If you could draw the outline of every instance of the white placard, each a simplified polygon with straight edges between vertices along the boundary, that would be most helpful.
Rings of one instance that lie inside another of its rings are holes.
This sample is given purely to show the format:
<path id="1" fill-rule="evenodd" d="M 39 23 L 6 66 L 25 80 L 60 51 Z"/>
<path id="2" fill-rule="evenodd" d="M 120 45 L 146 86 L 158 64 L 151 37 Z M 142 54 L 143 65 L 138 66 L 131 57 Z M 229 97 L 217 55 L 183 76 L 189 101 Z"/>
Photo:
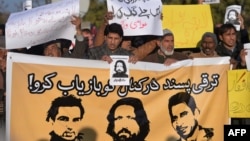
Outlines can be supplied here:
<path id="1" fill-rule="evenodd" d="M 238 15 L 241 14 L 241 6 L 239 5 L 231 5 L 227 7 L 226 10 L 224 19 L 224 23 L 229 23 L 233 24 L 236 28 L 237 31 L 241 30 L 240 29 L 240 22 L 238 18 Z"/>
<path id="2" fill-rule="evenodd" d="M 55 3 L 50 4 L 35 8 L 25 11 L 14 13 L 11 14 L 6 24 L 6 48 L 9 49 L 21 48 L 36 45 L 60 38 L 63 38 L 73 40 L 75 32 L 75 26 L 71 22 L 72 15 L 79 15 L 79 0 L 62 0 L 62 1 Z"/>
<path id="3" fill-rule="evenodd" d="M 108 0 L 107 0 L 107 4 L 108 10 L 114 13 L 114 18 L 108 22 L 113 23 L 118 23 L 122 25 L 124 31 L 124 35 L 127 36 L 148 35 L 162 35 L 162 23 L 161 19 L 162 9 L 162 4 L 161 0 L 151 0 L 131 1 L 130 1 Z"/>
<path id="4" fill-rule="evenodd" d="M 129 61 L 129 56 L 115 55 L 109 57 L 113 58 L 111 59 L 113 60 L 110 65 L 110 85 L 129 85 L 129 66 L 128 59 Z"/>

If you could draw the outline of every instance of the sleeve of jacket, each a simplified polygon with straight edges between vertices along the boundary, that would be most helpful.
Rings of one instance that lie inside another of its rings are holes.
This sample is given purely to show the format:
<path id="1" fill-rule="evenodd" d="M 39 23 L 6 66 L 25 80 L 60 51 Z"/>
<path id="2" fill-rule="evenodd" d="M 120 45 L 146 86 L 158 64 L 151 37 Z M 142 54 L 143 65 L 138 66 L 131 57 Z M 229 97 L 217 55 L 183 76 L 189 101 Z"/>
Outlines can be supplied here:
<path id="1" fill-rule="evenodd" d="M 85 56 L 88 54 L 87 53 L 88 46 L 87 45 L 85 41 L 84 40 L 82 41 L 78 41 L 76 38 L 75 43 L 74 49 L 73 51 L 70 55 L 70 57 L 74 58 L 89 58 Z"/>
<path id="2" fill-rule="evenodd" d="M 157 42 L 156 38 L 155 40 L 150 40 L 152 41 L 147 42 L 144 44 L 138 47 L 137 49 L 133 50 L 133 54 L 138 57 L 138 60 L 143 60 L 143 58 L 144 58 L 152 52 L 157 46 L 156 42 Z"/>
<path id="3" fill-rule="evenodd" d="M 106 25 L 104 22 L 99 28 L 96 35 L 94 43 L 95 48 L 97 46 L 101 46 L 104 42 L 105 38 L 104 40 L 105 35 L 104 37 L 104 31 L 106 27 Z"/>
<path id="4" fill-rule="evenodd" d="M 247 30 L 246 29 L 242 29 L 241 31 L 240 29 L 241 42 L 242 44 L 247 43 L 249 43 L 249 35 Z"/>
<path id="5" fill-rule="evenodd" d="M 236 65 L 236 69 L 247 69 L 247 66 L 242 66 L 240 62 L 239 61 Z"/>

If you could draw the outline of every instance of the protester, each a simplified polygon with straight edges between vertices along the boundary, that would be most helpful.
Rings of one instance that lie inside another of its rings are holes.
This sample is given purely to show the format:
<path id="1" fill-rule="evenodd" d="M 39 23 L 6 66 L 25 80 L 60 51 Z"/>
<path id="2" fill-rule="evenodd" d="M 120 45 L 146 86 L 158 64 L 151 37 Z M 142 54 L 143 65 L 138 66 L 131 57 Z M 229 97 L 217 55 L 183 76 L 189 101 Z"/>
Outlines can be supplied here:
<path id="1" fill-rule="evenodd" d="M 8 51 L 4 48 L 6 47 L 5 42 L 5 36 L 1 36 L 0 39 L 0 101 L 4 102 L 3 103 L 3 121 L 5 122 L 6 118 L 5 120 L 6 114 L 6 73 L 7 53 Z"/>
<path id="2" fill-rule="evenodd" d="M 246 53 L 241 42 L 237 40 L 237 32 L 235 26 L 232 24 L 223 24 L 219 29 L 218 34 L 219 32 L 219 37 L 221 41 L 221 43 L 217 48 L 216 50 L 219 55 L 224 56 L 229 56 L 231 57 L 230 62 L 232 65 L 232 69 L 237 69 L 246 68 L 246 62 L 245 57 Z M 249 119 L 237 118 L 232 118 L 231 121 L 232 124 L 245 124 L 246 120 L 248 120 Z"/>
<path id="3" fill-rule="evenodd" d="M 171 64 L 181 60 L 189 59 L 190 58 L 186 55 L 180 52 L 174 51 L 174 34 L 169 29 L 165 29 L 164 28 L 162 37 L 159 37 L 157 44 L 159 48 L 155 53 L 149 55 L 142 60 L 148 62 L 161 63 L 167 66 L 171 65 Z"/>
<path id="4" fill-rule="evenodd" d="M 217 38 L 215 34 L 210 32 L 205 32 L 202 36 L 201 40 L 201 44 L 200 51 L 199 53 L 192 53 L 188 56 L 191 58 L 202 58 L 215 57 L 219 57 L 219 56 L 215 50 L 218 44 Z"/>
<path id="5" fill-rule="evenodd" d="M 92 33 L 90 29 L 86 28 L 82 29 L 81 28 L 82 34 L 83 38 L 84 36 L 84 41 L 85 39 L 88 43 L 88 47 L 90 48 L 94 47 L 94 35 L 92 35 Z"/>
<path id="6" fill-rule="evenodd" d="M 79 55 L 71 55 L 73 56 L 77 56 L 73 58 L 78 58 L 89 59 L 89 49 L 95 46 L 94 45 L 93 39 L 94 38 L 93 35 L 89 29 L 85 28 L 86 29 L 81 29 L 81 21 L 82 21 L 80 17 L 74 16 L 73 15 L 73 20 L 70 22 L 75 25 L 76 31 L 75 39 L 76 39 L 75 43 L 75 47 L 73 49 L 74 54 L 78 53 L 77 54 Z"/>
<path id="7" fill-rule="evenodd" d="M 238 19 L 240 22 L 240 31 L 237 31 L 237 40 L 239 40 L 242 44 L 247 43 L 249 43 L 250 39 L 249 41 L 249 34 L 246 28 L 245 27 L 244 19 L 242 15 L 240 14 L 238 14 Z M 214 32 L 217 36 L 218 41 L 220 41 L 219 35 L 219 31 L 220 27 L 224 24 L 218 23 L 220 24 L 215 24 L 214 28 Z"/>
<path id="8" fill-rule="evenodd" d="M 82 36 L 82 35 L 79 24 L 81 23 L 80 18 L 81 17 L 73 16 L 71 23 L 74 25 L 75 25 L 76 30 L 76 34 L 75 37 L 76 37 L 74 46 L 73 51 L 70 51 L 69 49 L 72 44 L 72 43 L 65 39 L 60 39 L 52 40 L 48 42 L 43 44 L 44 50 L 44 55 L 47 56 L 60 57 L 77 58 L 88 59 L 88 55 L 86 53 L 87 48 L 88 50 L 88 46 L 86 42 Z"/>
<path id="9" fill-rule="evenodd" d="M 153 51 L 156 47 L 156 36 L 142 35 L 144 36 L 124 36 L 123 39 L 121 47 L 130 51 L 132 51 L 133 54 L 138 57 L 139 62 L 140 61 Z M 106 35 L 105 30 L 106 26 L 109 24 L 108 21 L 113 19 L 113 13 L 111 12 L 107 12 L 104 18 L 103 24 L 100 27 L 97 33 L 95 40 L 95 46 L 99 46 L 105 43 L 105 41 L 104 39 Z M 147 38 L 151 37 L 150 38 L 150 39 Z"/>
<path id="10" fill-rule="evenodd" d="M 237 32 L 235 26 L 232 24 L 224 24 L 219 28 L 218 35 L 219 33 L 220 43 L 216 49 L 216 52 L 221 56 L 230 56 L 231 58 L 230 62 L 233 66 L 233 69 L 239 67 L 236 65 L 240 65 L 241 64 L 237 62 L 241 62 L 240 53 L 240 52 L 243 48 L 243 46 L 241 42 L 237 40 Z"/>
<path id="11" fill-rule="evenodd" d="M 116 23 L 111 23 L 113 24 L 107 25 L 106 32 L 105 40 L 105 44 L 101 45 L 101 46 L 90 48 L 90 59 L 101 60 L 108 61 L 106 62 L 111 63 L 112 61 L 112 57 L 111 59 L 110 55 L 124 55 L 129 56 L 129 62 L 134 63 L 136 63 L 138 59 L 136 56 L 135 56 L 129 51 L 120 47 L 121 44 L 123 36 L 123 30 L 120 24 Z"/>

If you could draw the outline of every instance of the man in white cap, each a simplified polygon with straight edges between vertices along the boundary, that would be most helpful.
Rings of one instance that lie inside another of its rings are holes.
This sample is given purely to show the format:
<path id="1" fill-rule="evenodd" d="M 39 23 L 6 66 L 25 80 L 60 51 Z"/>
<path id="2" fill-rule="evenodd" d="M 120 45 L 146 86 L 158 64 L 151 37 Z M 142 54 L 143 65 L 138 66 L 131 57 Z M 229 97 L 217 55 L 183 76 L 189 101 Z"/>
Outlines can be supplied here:
<path id="1" fill-rule="evenodd" d="M 158 63 L 162 63 L 165 65 L 171 65 L 171 64 L 181 60 L 189 59 L 189 57 L 183 53 L 174 51 L 174 36 L 172 32 L 168 29 L 164 29 L 163 32 L 163 36 L 160 37 L 157 41 L 157 46 L 160 48 L 154 53 L 149 55 L 143 59 L 143 61 L 150 62 Z"/>

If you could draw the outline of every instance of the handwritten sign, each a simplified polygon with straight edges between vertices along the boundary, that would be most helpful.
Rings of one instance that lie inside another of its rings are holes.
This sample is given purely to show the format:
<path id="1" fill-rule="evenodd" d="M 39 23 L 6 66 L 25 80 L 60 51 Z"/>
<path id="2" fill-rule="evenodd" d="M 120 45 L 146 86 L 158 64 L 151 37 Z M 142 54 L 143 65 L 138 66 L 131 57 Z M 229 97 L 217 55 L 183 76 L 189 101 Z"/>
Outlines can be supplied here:
<path id="1" fill-rule="evenodd" d="M 62 38 L 73 40 L 75 32 L 75 27 L 70 22 L 73 15 L 79 15 L 79 0 L 64 0 L 59 2 L 35 8 L 25 11 L 15 13 L 11 14 L 6 24 L 6 48 L 9 49 L 28 47 L 39 44 L 44 43 L 51 40 Z"/>
<path id="2" fill-rule="evenodd" d="M 230 117 L 236 117 L 245 118 L 249 118 L 250 116 L 250 100 L 249 102 L 250 96 L 250 72 L 244 69 L 240 70 L 232 70 L 228 71 L 228 86 L 229 104 L 229 113 Z"/>
<path id="3" fill-rule="evenodd" d="M 175 44 L 176 48 L 195 48 L 200 40 L 202 35 L 206 32 L 213 32 L 213 23 L 211 14 L 210 5 L 164 5 L 163 8 L 163 18 L 162 25 L 163 23 L 163 28 L 167 28 L 171 30 L 174 34 L 175 38 Z"/>
<path id="4" fill-rule="evenodd" d="M 123 28 L 125 37 L 126 36 L 141 35 L 162 35 L 161 13 L 162 9 L 162 4 L 161 0 L 141 0 L 133 1 L 113 0 L 107 0 L 107 4 L 108 10 L 114 13 L 114 17 L 110 22 L 110 23 L 114 23 L 115 22 L 121 24 Z"/>

